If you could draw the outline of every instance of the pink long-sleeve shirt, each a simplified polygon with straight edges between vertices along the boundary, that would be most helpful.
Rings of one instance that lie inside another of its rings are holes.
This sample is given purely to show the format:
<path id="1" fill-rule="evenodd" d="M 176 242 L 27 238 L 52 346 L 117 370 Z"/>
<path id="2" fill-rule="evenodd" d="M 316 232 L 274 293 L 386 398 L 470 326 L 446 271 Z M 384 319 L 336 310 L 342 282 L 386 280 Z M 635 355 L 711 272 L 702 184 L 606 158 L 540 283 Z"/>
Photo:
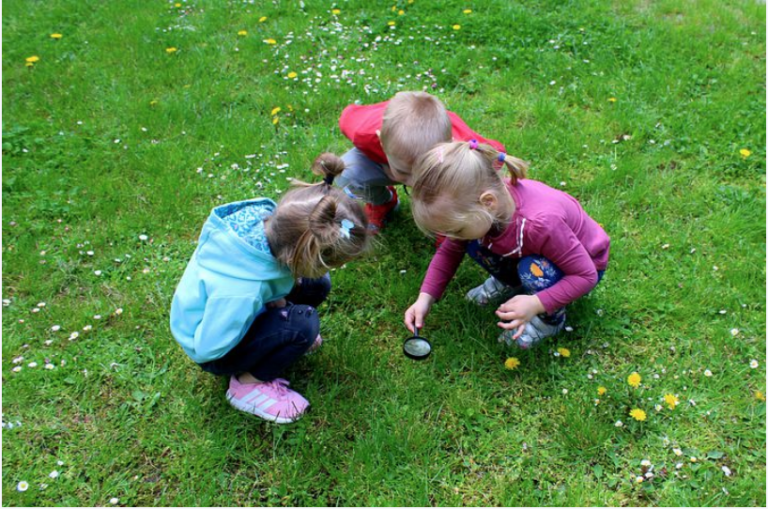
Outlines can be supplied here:
<path id="1" fill-rule="evenodd" d="M 606 269 L 609 255 L 610 239 L 603 229 L 586 213 L 576 199 L 565 193 L 533 180 L 524 179 L 513 185 L 507 180 L 507 188 L 515 203 L 515 211 L 507 227 L 497 236 L 489 235 L 480 240 L 482 245 L 501 256 L 521 258 L 530 255 L 540 255 L 550 260 L 564 273 L 564 277 L 553 286 L 536 294 L 547 312 L 551 313 L 586 294 L 596 285 L 598 280 L 597 271 Z M 447 239 L 433 257 L 420 290 L 439 300 L 458 268 L 464 256 L 468 241 Z"/>

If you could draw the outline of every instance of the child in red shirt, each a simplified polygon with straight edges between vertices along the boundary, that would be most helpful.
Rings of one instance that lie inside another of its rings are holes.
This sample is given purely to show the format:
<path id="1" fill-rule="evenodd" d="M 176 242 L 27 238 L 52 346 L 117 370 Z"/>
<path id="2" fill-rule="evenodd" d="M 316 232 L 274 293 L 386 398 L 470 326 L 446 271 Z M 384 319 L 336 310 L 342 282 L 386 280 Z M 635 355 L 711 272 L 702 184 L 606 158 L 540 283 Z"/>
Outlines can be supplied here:
<path id="1" fill-rule="evenodd" d="M 411 171 L 414 161 L 438 143 L 476 139 L 504 153 L 505 147 L 497 141 L 484 138 L 476 133 L 456 114 L 447 110 L 440 100 L 425 92 L 399 92 L 391 100 L 371 105 L 351 105 L 345 108 L 339 120 L 341 131 L 355 146 L 342 157 L 346 168 L 336 181 L 349 195 L 366 201 L 365 210 L 369 220 L 369 226 L 375 234 L 384 226 L 391 213 L 398 207 L 399 202 L 394 185 L 399 184 L 411 185 L 414 178 Z"/>

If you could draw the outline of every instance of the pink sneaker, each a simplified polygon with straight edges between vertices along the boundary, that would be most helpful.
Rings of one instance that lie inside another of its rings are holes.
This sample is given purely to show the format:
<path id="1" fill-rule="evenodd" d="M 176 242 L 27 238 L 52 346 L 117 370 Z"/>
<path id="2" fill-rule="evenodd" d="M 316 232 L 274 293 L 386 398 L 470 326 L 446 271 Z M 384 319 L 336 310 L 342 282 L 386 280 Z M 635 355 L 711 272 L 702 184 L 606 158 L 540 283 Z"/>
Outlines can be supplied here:
<path id="1" fill-rule="evenodd" d="M 230 380 L 230 384 L 226 396 L 232 406 L 242 411 L 256 415 L 266 420 L 280 424 L 291 423 L 299 419 L 309 406 L 309 402 L 298 393 L 288 388 L 289 381 L 279 378 L 269 382 L 243 384 L 233 375 Z"/>
<path id="2" fill-rule="evenodd" d="M 318 335 L 313 343 L 310 347 L 306 352 L 306 354 L 311 354 L 315 352 L 319 349 L 323 342 L 323 338 L 318 333 Z"/>

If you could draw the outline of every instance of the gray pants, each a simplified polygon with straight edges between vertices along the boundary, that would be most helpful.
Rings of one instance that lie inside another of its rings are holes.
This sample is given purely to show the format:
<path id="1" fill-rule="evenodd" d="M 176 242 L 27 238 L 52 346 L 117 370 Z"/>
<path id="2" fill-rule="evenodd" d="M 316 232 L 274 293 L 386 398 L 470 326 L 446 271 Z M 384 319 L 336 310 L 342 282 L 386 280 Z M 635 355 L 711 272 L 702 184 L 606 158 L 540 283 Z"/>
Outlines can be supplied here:
<path id="1" fill-rule="evenodd" d="M 360 150 L 353 148 L 342 156 L 346 168 L 335 180 L 336 185 L 343 189 L 348 195 L 356 199 L 361 199 L 366 202 L 375 205 L 382 205 L 391 201 L 392 195 L 387 186 L 397 185 L 399 182 L 392 181 L 385 173 L 382 165 L 371 160 Z"/>

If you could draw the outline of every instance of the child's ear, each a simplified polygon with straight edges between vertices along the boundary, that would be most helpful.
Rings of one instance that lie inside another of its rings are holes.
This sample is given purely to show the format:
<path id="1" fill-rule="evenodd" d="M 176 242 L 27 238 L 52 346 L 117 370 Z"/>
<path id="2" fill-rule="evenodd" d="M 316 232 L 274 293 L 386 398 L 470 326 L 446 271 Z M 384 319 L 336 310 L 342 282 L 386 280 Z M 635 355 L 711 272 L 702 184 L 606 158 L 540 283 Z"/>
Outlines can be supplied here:
<path id="1" fill-rule="evenodd" d="M 479 201 L 489 212 L 494 213 L 498 210 L 498 200 L 495 194 L 491 191 L 486 191 L 481 194 Z"/>

